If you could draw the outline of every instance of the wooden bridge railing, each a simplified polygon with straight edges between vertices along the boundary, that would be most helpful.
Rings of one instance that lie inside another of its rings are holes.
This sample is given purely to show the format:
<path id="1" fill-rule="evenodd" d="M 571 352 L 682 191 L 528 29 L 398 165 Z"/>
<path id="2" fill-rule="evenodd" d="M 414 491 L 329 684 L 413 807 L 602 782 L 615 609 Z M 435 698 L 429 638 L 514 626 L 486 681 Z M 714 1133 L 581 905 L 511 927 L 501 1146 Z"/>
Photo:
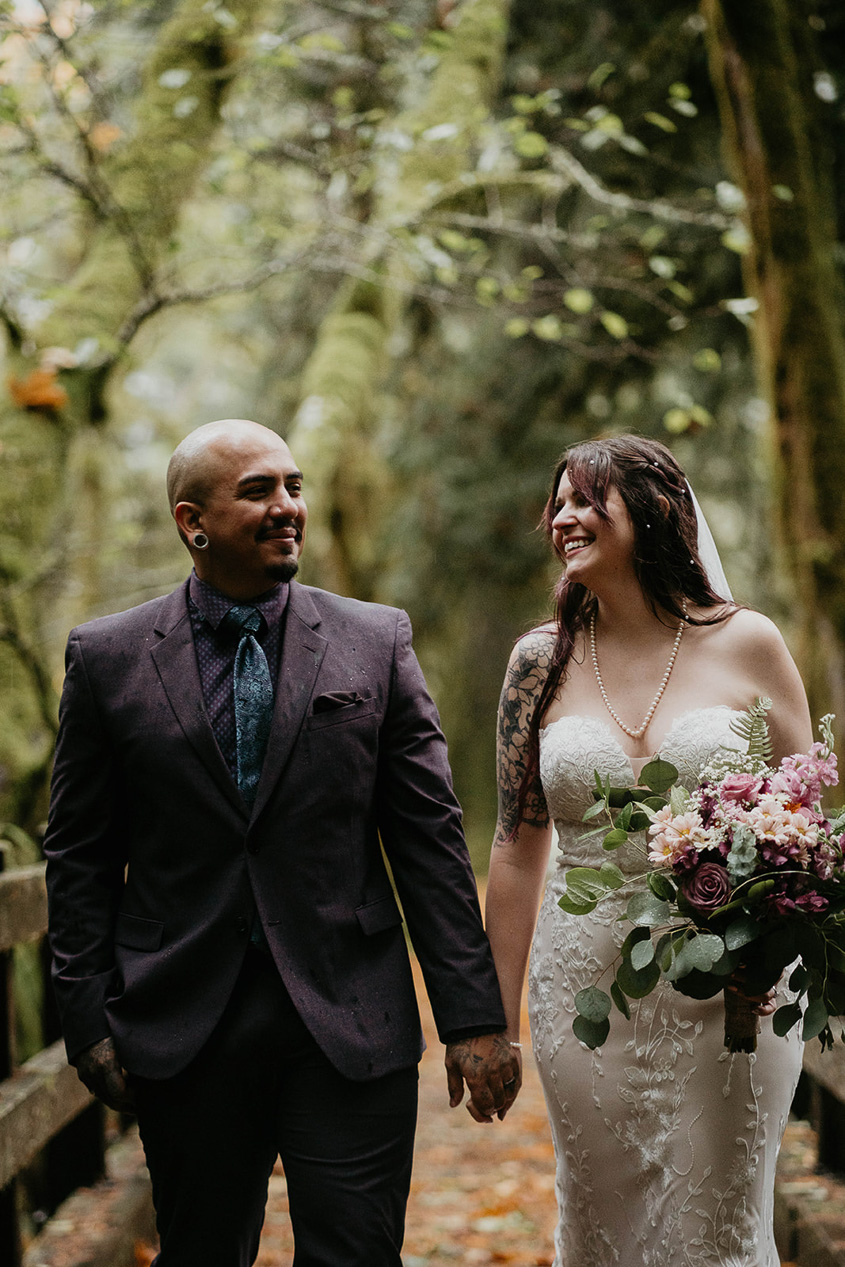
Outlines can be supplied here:
<path id="1" fill-rule="evenodd" d="M 16 1060 L 13 948 L 25 942 L 42 943 L 47 924 L 47 906 L 43 864 L 3 872 L 3 854 L 0 851 L 0 1080 L 0 1262 L 5 1267 L 19 1267 L 23 1260 L 21 1207 L 32 1204 L 44 1219 L 77 1187 L 90 1185 L 103 1174 L 105 1155 L 105 1116 L 101 1106 L 96 1103 L 67 1064 L 63 1045 L 58 1039 L 58 1023 L 48 985 L 44 1013 L 44 1036 L 51 1044 L 20 1066 Z M 25 1176 L 27 1201 L 18 1190 Z"/>

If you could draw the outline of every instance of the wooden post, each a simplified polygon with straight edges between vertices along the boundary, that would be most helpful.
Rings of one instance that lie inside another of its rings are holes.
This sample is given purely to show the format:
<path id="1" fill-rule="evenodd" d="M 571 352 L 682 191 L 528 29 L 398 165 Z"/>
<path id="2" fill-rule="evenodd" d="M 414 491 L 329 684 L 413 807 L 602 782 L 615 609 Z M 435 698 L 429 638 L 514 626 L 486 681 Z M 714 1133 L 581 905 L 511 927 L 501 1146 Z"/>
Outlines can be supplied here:
<path id="1" fill-rule="evenodd" d="M 15 1065 L 15 1033 L 14 1002 L 12 988 L 13 952 L 0 950 L 0 1081 L 10 1076 Z M 13 1178 L 0 1192 L 0 1263 L 13 1267 L 20 1267 L 22 1251 L 17 1205 L 17 1181 Z M 5 869 L 7 847 L 0 841 L 0 873 Z"/>

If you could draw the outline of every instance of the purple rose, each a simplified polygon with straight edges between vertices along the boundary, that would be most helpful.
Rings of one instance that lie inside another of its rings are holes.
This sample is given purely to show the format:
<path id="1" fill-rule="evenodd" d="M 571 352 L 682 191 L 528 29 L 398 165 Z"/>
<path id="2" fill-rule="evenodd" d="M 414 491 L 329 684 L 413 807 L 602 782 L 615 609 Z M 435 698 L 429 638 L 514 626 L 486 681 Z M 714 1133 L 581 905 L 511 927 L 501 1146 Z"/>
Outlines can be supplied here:
<path id="1" fill-rule="evenodd" d="M 704 861 L 684 882 L 683 889 L 688 902 L 697 910 L 704 913 L 710 913 L 725 904 L 729 899 L 731 891 L 731 884 L 726 868 L 718 863 Z"/>
<path id="2" fill-rule="evenodd" d="M 722 799 L 727 801 L 742 802 L 753 801 L 762 788 L 762 779 L 755 774 L 737 772 L 727 775 L 722 781 L 720 787 Z"/>

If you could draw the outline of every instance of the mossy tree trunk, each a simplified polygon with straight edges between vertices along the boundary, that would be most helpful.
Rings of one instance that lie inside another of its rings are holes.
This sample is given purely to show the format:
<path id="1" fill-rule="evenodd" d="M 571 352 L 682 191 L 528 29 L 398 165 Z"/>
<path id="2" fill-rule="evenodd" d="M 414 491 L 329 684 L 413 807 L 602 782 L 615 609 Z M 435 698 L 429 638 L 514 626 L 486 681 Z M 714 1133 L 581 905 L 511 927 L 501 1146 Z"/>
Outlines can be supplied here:
<path id="1" fill-rule="evenodd" d="M 775 468 L 775 497 L 784 559 L 794 580 L 800 633 L 797 653 L 815 715 L 831 707 L 845 721 L 845 303 L 836 264 L 836 211 L 829 177 L 832 169 L 819 120 L 820 103 L 813 94 L 814 55 L 806 5 L 788 0 L 704 0 L 712 78 L 717 92 L 728 161 L 746 199 L 750 246 L 743 263 L 746 288 L 759 304 L 752 326 L 752 341 L 761 387 L 770 406 Z"/>
<path id="2" fill-rule="evenodd" d="M 381 126 L 393 139 L 381 152 L 402 156 L 379 161 L 369 219 L 371 249 L 359 263 L 364 279 L 345 281 L 321 327 L 302 381 L 302 402 L 287 439 L 306 474 L 309 500 L 313 512 L 308 556 L 321 583 L 339 591 L 368 599 L 377 596 L 376 557 L 377 524 L 390 494 L 391 478 L 373 442 L 374 405 L 381 387 L 390 337 L 398 329 L 414 279 L 403 235 L 440 194 L 472 166 L 472 155 L 499 85 L 508 24 L 509 0 L 465 0 L 456 10 L 451 37 L 421 102 Z M 407 150 L 396 149 L 396 138 L 408 138 Z"/>
<path id="3" fill-rule="evenodd" d="M 0 816 L 34 830 L 43 811 L 45 782 L 52 751 L 56 689 L 61 675 L 56 653 L 70 624 L 100 606 L 100 560 L 109 540 L 108 485 L 112 463 L 107 411 L 107 385 L 134 330 L 132 316 L 139 306 L 156 304 L 160 272 L 183 205 L 208 158 L 225 89 L 234 72 L 240 39 L 262 6 L 257 0 L 230 0 L 224 12 L 200 0 L 183 0 L 161 30 L 143 74 L 132 136 L 102 158 L 91 187 L 98 207 L 87 222 L 81 262 L 40 326 L 32 332 L 9 331 L 11 379 L 18 392 L 0 408 L 3 477 L 0 497 L 0 674 L 4 684 L 5 723 L 0 736 Z M 47 403 L 33 388 L 39 374 L 48 376 Z"/>

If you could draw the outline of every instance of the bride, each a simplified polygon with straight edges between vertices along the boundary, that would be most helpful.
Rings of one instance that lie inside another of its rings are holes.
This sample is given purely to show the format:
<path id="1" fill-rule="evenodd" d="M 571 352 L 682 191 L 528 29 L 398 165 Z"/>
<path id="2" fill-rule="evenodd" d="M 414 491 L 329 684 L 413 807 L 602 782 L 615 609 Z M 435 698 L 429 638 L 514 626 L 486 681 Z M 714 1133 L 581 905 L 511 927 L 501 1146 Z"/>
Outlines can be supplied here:
<path id="1" fill-rule="evenodd" d="M 534 1049 L 545 1092 L 556 1153 L 559 1212 L 554 1267 L 777 1267 L 773 1219 L 775 1161 L 801 1065 L 802 1047 L 794 1029 L 785 1040 L 772 1034 L 770 1000 L 760 1000 L 762 1027 L 757 1053 L 728 1055 L 723 1048 L 723 997 L 696 1002 L 661 982 L 651 995 L 632 1004 L 630 1022 L 617 1013 L 603 1048 L 590 1051 L 573 1036 L 574 994 L 597 981 L 616 955 L 629 926 L 617 920 L 627 900 L 621 891 L 600 904 L 591 916 L 567 916 L 557 905 L 570 865 L 601 865 L 601 836 L 582 841 L 595 771 L 615 784 L 631 784 L 656 752 L 673 762 L 688 787 L 722 743 L 737 745 L 730 719 L 762 695 L 774 701 L 768 718 L 776 759 L 809 747 L 813 736 L 802 682 L 780 634 L 767 618 L 731 602 L 714 546 L 706 568 L 699 553 L 697 507 L 681 469 L 667 448 L 643 438 L 627 436 L 575 445 L 556 469 L 543 522 L 562 566 L 554 624 L 542 625 L 516 643 L 501 697 L 498 731 L 499 818 L 488 877 L 487 922 L 505 1004 L 510 1042 L 518 1043 L 522 986 L 530 947 L 529 1008 Z M 561 854 L 537 917 L 555 823 Z M 622 848 L 613 858 L 625 871 L 642 869 Z"/>

